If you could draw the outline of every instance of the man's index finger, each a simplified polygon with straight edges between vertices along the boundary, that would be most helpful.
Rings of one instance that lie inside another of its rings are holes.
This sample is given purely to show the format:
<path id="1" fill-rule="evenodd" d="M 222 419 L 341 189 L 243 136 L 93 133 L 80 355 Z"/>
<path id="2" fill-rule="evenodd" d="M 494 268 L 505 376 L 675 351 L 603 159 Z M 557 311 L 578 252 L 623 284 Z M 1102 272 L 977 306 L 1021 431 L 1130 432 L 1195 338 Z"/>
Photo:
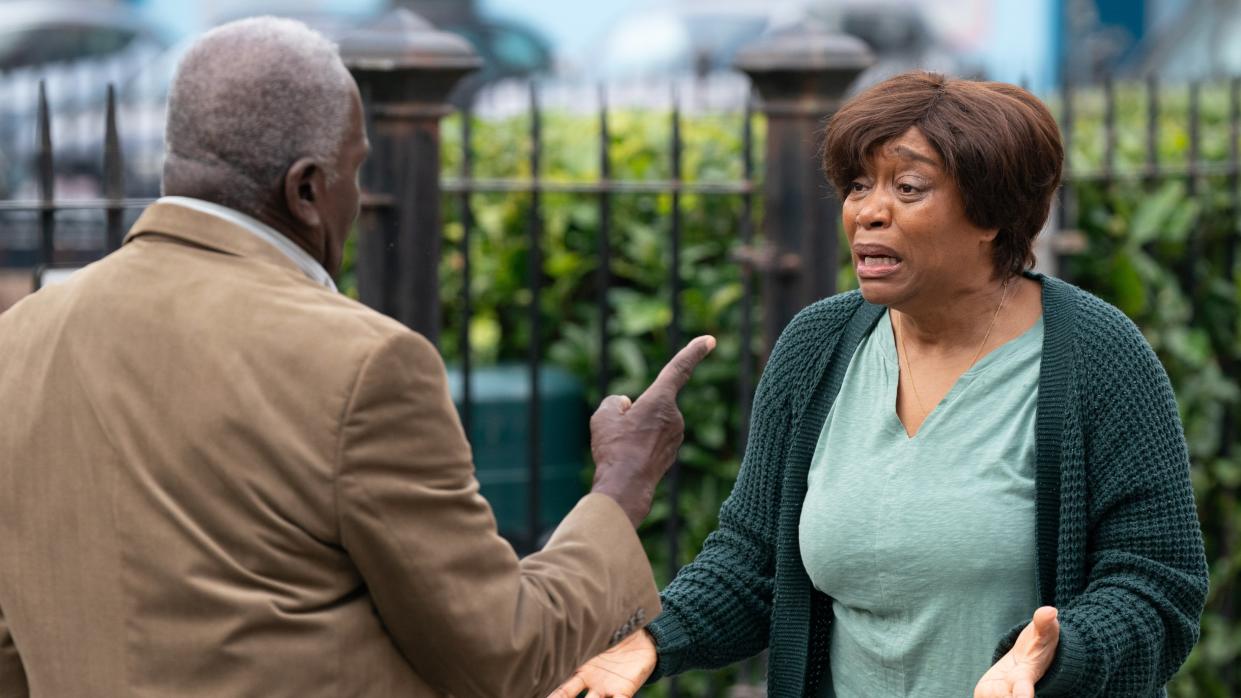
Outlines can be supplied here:
<path id="1" fill-rule="evenodd" d="M 667 363 L 651 386 L 678 392 L 687 384 L 695 368 L 713 349 L 715 345 L 715 338 L 708 335 L 696 338 L 683 348 Z"/>

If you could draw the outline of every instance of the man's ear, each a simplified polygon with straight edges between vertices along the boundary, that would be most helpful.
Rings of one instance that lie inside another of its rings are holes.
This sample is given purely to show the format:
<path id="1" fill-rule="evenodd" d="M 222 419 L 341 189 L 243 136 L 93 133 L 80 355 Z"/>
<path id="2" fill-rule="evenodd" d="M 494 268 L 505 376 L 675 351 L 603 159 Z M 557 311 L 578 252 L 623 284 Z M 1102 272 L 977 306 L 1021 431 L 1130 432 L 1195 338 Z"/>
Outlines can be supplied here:
<path id="1" fill-rule="evenodd" d="M 308 227 L 319 227 L 322 222 L 318 206 L 323 202 L 326 191 L 326 180 L 324 170 L 314 158 L 305 157 L 294 162 L 287 171 L 284 180 L 284 195 L 287 208 L 295 221 Z"/>

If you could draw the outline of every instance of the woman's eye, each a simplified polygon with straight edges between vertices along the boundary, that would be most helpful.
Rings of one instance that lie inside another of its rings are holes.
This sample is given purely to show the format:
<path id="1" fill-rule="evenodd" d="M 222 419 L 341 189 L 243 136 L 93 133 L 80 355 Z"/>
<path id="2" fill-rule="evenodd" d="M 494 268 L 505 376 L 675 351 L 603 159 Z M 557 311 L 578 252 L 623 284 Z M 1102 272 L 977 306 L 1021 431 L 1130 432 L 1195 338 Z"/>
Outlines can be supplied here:
<path id="1" fill-rule="evenodd" d="M 917 192 L 919 190 L 917 188 L 909 184 L 899 184 L 897 188 L 900 193 L 909 195 Z"/>
<path id="2" fill-rule="evenodd" d="M 864 186 L 861 182 L 855 181 L 849 184 L 849 190 L 851 193 L 860 192 L 864 190 Z"/>

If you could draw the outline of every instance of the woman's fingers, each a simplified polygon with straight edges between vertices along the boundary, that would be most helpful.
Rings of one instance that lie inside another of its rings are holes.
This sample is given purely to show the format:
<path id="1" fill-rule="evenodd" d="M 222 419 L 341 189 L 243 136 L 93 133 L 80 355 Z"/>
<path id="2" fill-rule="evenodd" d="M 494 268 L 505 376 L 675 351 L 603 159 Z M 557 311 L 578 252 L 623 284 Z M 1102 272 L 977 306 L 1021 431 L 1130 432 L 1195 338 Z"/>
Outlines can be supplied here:
<path id="1" fill-rule="evenodd" d="M 1036 644 L 1041 647 L 1046 645 L 1053 640 L 1058 640 L 1059 634 L 1058 611 L 1055 607 L 1045 606 L 1036 610 L 1032 619 L 1036 634 Z"/>
<path id="2" fill-rule="evenodd" d="M 1045 657 L 1048 649 L 1055 647 L 1059 639 L 1059 623 L 1057 618 L 1058 612 L 1054 607 L 1047 606 L 1038 608 L 1033 615 L 1032 620 L 1021 633 L 1011 652 L 1015 661 L 1039 663 L 1041 658 Z"/>
<path id="3" fill-rule="evenodd" d="M 581 692 L 587 688 L 585 680 L 580 675 L 576 674 L 564 683 L 551 694 L 547 698 L 576 698 Z"/>
<path id="4" fill-rule="evenodd" d="M 975 698 L 1035 698 L 1034 685 L 1043 676 L 1054 657 L 1060 634 L 1057 608 L 1046 606 L 1036 610 L 1029 624 L 1023 629 L 1011 650 L 987 671 L 976 686 L 974 693 Z"/>

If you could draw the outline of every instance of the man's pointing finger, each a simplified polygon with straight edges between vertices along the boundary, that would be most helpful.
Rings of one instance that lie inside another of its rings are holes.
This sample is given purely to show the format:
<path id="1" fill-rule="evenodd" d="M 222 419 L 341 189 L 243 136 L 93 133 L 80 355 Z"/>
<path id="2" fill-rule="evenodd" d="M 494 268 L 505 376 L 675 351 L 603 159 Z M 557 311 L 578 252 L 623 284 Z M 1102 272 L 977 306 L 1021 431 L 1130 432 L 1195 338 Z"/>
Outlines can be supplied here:
<path id="1" fill-rule="evenodd" d="M 669 390 L 676 393 L 687 384 L 695 368 L 716 347 L 716 341 L 714 337 L 707 335 L 696 338 L 674 356 L 665 366 L 647 391 L 657 388 L 664 390 Z"/>

